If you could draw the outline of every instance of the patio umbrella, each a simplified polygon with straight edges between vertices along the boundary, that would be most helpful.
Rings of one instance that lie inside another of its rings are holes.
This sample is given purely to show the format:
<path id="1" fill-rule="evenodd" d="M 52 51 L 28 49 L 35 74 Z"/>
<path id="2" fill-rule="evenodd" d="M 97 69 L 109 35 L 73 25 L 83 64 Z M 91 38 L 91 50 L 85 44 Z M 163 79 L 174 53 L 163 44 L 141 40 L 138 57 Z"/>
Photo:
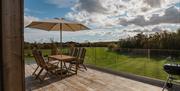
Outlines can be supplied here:
<path id="1" fill-rule="evenodd" d="M 34 21 L 25 27 L 28 28 L 32 28 L 44 30 L 49 31 L 60 31 L 60 48 L 62 48 L 62 31 L 71 31 L 73 32 L 83 30 L 88 30 L 89 28 L 84 25 L 80 23 L 66 20 L 63 18 L 56 18 L 47 20 L 39 21 Z"/>

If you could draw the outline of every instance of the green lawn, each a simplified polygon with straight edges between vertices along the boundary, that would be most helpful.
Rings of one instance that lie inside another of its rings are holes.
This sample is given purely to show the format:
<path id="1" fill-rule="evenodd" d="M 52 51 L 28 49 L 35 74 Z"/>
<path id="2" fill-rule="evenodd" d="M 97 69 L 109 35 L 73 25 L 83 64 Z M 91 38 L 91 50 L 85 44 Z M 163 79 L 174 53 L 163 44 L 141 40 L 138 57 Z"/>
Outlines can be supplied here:
<path id="1" fill-rule="evenodd" d="M 86 48 L 87 50 L 85 61 L 86 64 L 90 64 L 95 65 L 99 67 L 107 68 L 115 71 L 119 71 L 126 72 L 138 75 L 145 76 L 158 79 L 164 80 L 167 78 L 167 74 L 163 71 L 163 65 L 169 62 L 163 58 L 154 58 L 148 59 L 148 57 L 146 56 L 133 56 L 120 54 L 113 52 L 108 51 L 108 49 L 106 48 Z M 25 56 L 26 63 L 32 63 L 33 61 L 32 57 L 28 57 L 26 56 L 27 54 L 32 55 L 30 50 L 25 50 Z M 50 50 L 41 50 L 43 51 L 43 55 L 46 56 L 50 54 Z M 179 61 L 180 63 L 180 60 L 176 60 Z"/>
<path id="2" fill-rule="evenodd" d="M 130 56 L 126 55 L 118 54 L 114 52 L 108 52 L 107 49 L 103 48 L 89 49 L 88 47 L 87 51 L 86 62 L 88 64 L 92 64 L 97 66 L 100 67 L 111 69 L 116 71 L 120 71 L 127 72 L 139 75 L 146 76 L 159 79 L 166 79 L 166 74 L 163 70 L 163 68 L 162 68 L 165 63 L 167 63 L 167 61 L 163 59 L 159 58 L 148 59 L 146 56 L 141 56 L 143 57 L 137 56 Z M 96 58 L 95 57 L 96 54 Z M 95 52 L 96 50 L 96 53 Z"/>

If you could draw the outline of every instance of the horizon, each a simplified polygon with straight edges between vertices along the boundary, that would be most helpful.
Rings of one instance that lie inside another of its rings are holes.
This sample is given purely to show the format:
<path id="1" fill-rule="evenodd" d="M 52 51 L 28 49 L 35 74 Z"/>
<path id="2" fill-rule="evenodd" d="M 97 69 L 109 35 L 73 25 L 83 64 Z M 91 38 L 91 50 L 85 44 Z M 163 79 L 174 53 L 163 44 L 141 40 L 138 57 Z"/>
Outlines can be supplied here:
<path id="1" fill-rule="evenodd" d="M 91 30 L 87 30 L 76 32 L 63 32 L 63 42 L 71 41 L 78 42 L 91 41 L 89 42 L 108 41 L 117 41 L 122 38 L 125 38 L 129 36 L 135 36 L 138 32 L 132 30 L 140 30 L 140 32 L 147 32 L 146 29 L 150 32 L 160 32 L 163 30 L 167 30 L 173 32 L 180 28 L 180 2 L 177 0 L 120 0 L 65 0 L 25 0 L 24 17 L 24 26 L 28 25 L 30 22 L 40 20 L 49 19 L 57 17 L 61 17 L 82 23 L 91 28 Z M 51 38 L 58 43 L 59 39 L 59 32 L 50 32 L 34 29 L 24 28 L 25 32 L 24 33 L 25 37 L 25 41 L 30 42 L 49 42 L 50 37 Z"/>

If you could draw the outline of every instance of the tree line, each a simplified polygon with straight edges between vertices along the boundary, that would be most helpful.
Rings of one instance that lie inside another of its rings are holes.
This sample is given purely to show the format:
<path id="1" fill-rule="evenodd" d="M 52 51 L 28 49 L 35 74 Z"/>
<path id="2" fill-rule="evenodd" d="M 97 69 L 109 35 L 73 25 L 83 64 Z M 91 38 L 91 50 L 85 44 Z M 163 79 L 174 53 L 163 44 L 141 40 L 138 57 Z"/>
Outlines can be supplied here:
<path id="1" fill-rule="evenodd" d="M 63 48 L 70 47 L 106 47 L 111 44 L 117 44 L 118 42 L 117 41 L 107 42 L 94 42 L 80 43 L 74 42 L 70 41 L 72 42 L 66 42 L 62 44 Z M 51 49 L 53 47 L 57 47 L 57 49 L 60 45 L 59 42 L 46 43 L 42 43 L 34 42 L 35 43 L 24 42 L 24 49 L 33 49 L 33 47 L 35 47 L 39 49 Z"/>
<path id="2" fill-rule="evenodd" d="M 125 48 L 146 49 L 169 49 L 180 50 L 180 29 L 178 29 L 177 32 L 169 32 L 165 31 L 161 32 L 157 32 L 153 34 L 147 35 L 148 34 L 143 34 L 143 32 L 140 33 L 133 37 L 131 37 L 124 39 L 120 39 L 118 43 L 118 47 L 121 48 Z"/>

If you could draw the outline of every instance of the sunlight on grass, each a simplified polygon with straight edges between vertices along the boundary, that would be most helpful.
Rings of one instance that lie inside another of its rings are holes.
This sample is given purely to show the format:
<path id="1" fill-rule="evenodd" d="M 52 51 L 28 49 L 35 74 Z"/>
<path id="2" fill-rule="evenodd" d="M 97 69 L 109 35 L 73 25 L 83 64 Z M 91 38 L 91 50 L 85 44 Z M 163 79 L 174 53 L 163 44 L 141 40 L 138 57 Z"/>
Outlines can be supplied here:
<path id="1" fill-rule="evenodd" d="M 126 55 L 120 54 L 113 52 L 108 51 L 107 48 L 87 48 L 86 64 L 90 64 L 95 65 L 98 67 L 101 67 L 110 69 L 116 71 L 121 71 L 130 73 L 138 75 L 145 76 L 158 79 L 165 80 L 167 78 L 167 74 L 163 71 L 163 65 L 169 62 L 163 58 L 154 58 L 148 59 L 148 56 L 138 56 Z M 95 57 L 96 54 L 96 58 Z M 96 53 L 95 52 L 96 50 Z"/>

